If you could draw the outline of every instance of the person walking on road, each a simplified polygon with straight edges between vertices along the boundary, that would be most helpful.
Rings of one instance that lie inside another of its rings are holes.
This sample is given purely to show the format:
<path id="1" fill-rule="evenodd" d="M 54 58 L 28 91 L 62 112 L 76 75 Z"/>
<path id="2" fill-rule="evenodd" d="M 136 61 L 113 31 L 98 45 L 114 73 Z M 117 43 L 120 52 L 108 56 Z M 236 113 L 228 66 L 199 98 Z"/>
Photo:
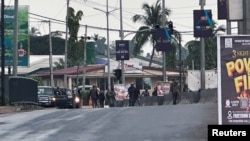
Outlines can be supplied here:
<path id="1" fill-rule="evenodd" d="M 97 86 L 93 85 L 93 86 L 89 93 L 89 99 L 90 97 L 92 102 L 92 106 L 93 108 L 97 108 L 98 92 L 97 87 Z"/>
<path id="2" fill-rule="evenodd" d="M 104 104 L 105 98 L 104 92 L 105 91 L 101 90 L 98 95 L 98 98 L 100 105 L 101 108 L 104 108 Z"/>
<path id="3" fill-rule="evenodd" d="M 115 99 L 115 95 L 114 91 L 113 91 L 109 89 L 108 89 L 106 93 L 106 97 L 109 105 L 109 107 L 114 107 L 115 102 L 116 100 Z"/>
<path id="4" fill-rule="evenodd" d="M 134 85 L 135 84 L 131 84 L 129 88 L 128 89 L 129 102 L 129 106 L 134 106 L 136 99 L 137 101 L 138 96 L 136 96 L 137 92 L 137 90 Z"/>
<path id="5" fill-rule="evenodd" d="M 173 81 L 170 88 L 170 92 L 172 93 L 173 99 L 173 105 L 176 105 L 177 103 L 178 93 L 179 95 L 179 89 L 178 84 L 175 79 L 174 81 L 173 79 Z"/>

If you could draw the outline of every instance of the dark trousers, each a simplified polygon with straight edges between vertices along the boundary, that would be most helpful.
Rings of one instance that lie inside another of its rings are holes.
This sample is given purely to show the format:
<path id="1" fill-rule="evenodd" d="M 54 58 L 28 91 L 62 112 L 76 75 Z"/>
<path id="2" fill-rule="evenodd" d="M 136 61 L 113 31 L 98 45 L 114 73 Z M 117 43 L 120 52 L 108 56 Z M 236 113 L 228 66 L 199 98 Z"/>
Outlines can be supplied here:
<path id="1" fill-rule="evenodd" d="M 103 108 L 104 106 L 104 101 L 100 101 L 100 107 Z"/>
<path id="2" fill-rule="evenodd" d="M 97 99 L 96 98 L 92 98 L 92 106 L 93 108 L 97 108 Z"/>
<path id="3" fill-rule="evenodd" d="M 173 105 L 176 105 L 177 103 L 178 92 L 173 92 L 172 96 L 173 94 Z"/>
<path id="4" fill-rule="evenodd" d="M 135 102 L 135 100 L 133 99 L 129 99 L 129 106 L 134 106 Z"/>

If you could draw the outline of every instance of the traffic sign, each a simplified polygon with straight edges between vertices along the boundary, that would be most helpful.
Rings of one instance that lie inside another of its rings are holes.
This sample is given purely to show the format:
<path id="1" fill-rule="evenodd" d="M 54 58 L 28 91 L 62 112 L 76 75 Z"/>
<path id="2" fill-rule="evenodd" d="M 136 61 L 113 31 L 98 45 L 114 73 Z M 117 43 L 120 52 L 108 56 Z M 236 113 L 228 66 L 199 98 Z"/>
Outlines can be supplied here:
<path id="1" fill-rule="evenodd" d="M 116 40 L 116 60 L 129 60 L 129 40 Z"/>

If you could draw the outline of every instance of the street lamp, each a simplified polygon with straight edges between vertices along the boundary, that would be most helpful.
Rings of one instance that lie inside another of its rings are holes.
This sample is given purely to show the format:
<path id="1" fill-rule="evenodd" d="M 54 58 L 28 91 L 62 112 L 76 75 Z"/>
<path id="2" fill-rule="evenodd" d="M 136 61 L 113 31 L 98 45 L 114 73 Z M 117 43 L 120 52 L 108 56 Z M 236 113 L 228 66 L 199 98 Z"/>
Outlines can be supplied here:
<path id="1" fill-rule="evenodd" d="M 106 0 L 106 11 L 96 8 L 93 9 L 106 13 L 107 23 L 107 55 L 108 69 L 108 90 L 112 89 L 111 88 L 111 83 L 110 68 L 110 55 L 109 40 L 109 14 L 114 11 L 118 9 L 114 9 L 111 11 L 109 11 L 108 4 L 108 0 Z"/>
<path id="2" fill-rule="evenodd" d="M 49 19 L 48 21 L 45 20 L 41 22 L 45 22 L 49 23 L 49 60 L 50 72 L 51 86 L 54 87 L 53 71 L 53 66 L 52 61 L 53 63 L 52 58 L 52 41 L 51 37 L 52 39 L 51 34 L 51 22 Z"/>
<path id="3" fill-rule="evenodd" d="M 68 15 L 69 4 L 69 0 L 67 0 L 67 5 L 66 9 L 67 7 L 66 12 L 66 28 L 65 43 L 65 57 L 64 61 L 65 59 L 64 64 L 64 68 L 66 71 L 67 67 L 67 60 L 68 50 L 67 52 L 68 48 L 68 19 L 69 13 Z M 67 88 L 68 87 L 67 84 L 67 73 L 64 73 L 64 87 Z"/>

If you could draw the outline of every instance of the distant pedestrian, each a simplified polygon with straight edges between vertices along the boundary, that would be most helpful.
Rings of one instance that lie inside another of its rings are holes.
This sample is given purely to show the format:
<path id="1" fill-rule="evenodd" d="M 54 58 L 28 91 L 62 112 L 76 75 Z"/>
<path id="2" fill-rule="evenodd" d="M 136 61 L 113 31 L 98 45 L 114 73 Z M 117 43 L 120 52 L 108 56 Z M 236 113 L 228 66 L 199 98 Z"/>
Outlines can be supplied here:
<path id="1" fill-rule="evenodd" d="M 62 92 L 58 86 L 54 92 L 54 95 L 58 95 L 57 96 L 62 94 Z"/>
<path id="2" fill-rule="evenodd" d="M 104 91 L 101 90 L 98 95 L 98 98 L 100 105 L 101 108 L 104 108 L 104 104 L 105 98 Z"/>
<path id="3" fill-rule="evenodd" d="M 97 87 L 94 85 L 90 91 L 89 94 L 89 98 L 91 98 L 92 106 L 93 108 L 97 108 L 98 92 Z"/>
<path id="4" fill-rule="evenodd" d="M 134 106 L 135 102 L 137 99 L 138 98 L 136 86 L 135 88 L 134 84 L 131 84 L 129 88 L 128 89 L 129 102 L 129 106 Z"/>
<path id="5" fill-rule="evenodd" d="M 155 87 L 152 93 L 152 96 L 157 96 L 157 87 Z"/>
<path id="6" fill-rule="evenodd" d="M 145 88 L 145 89 L 142 93 L 141 95 L 144 97 L 145 97 L 149 96 L 149 92 L 147 88 Z"/>
<path id="7" fill-rule="evenodd" d="M 113 90 L 108 89 L 106 93 L 106 98 L 108 102 L 109 106 L 110 107 L 114 107 L 116 99 L 115 101 L 115 94 Z"/>
<path id="8" fill-rule="evenodd" d="M 177 104 L 177 100 L 179 93 L 179 89 L 178 84 L 175 79 L 174 81 L 173 79 L 173 81 L 170 88 L 170 92 L 172 93 L 173 101 L 173 105 L 176 105 Z"/>

